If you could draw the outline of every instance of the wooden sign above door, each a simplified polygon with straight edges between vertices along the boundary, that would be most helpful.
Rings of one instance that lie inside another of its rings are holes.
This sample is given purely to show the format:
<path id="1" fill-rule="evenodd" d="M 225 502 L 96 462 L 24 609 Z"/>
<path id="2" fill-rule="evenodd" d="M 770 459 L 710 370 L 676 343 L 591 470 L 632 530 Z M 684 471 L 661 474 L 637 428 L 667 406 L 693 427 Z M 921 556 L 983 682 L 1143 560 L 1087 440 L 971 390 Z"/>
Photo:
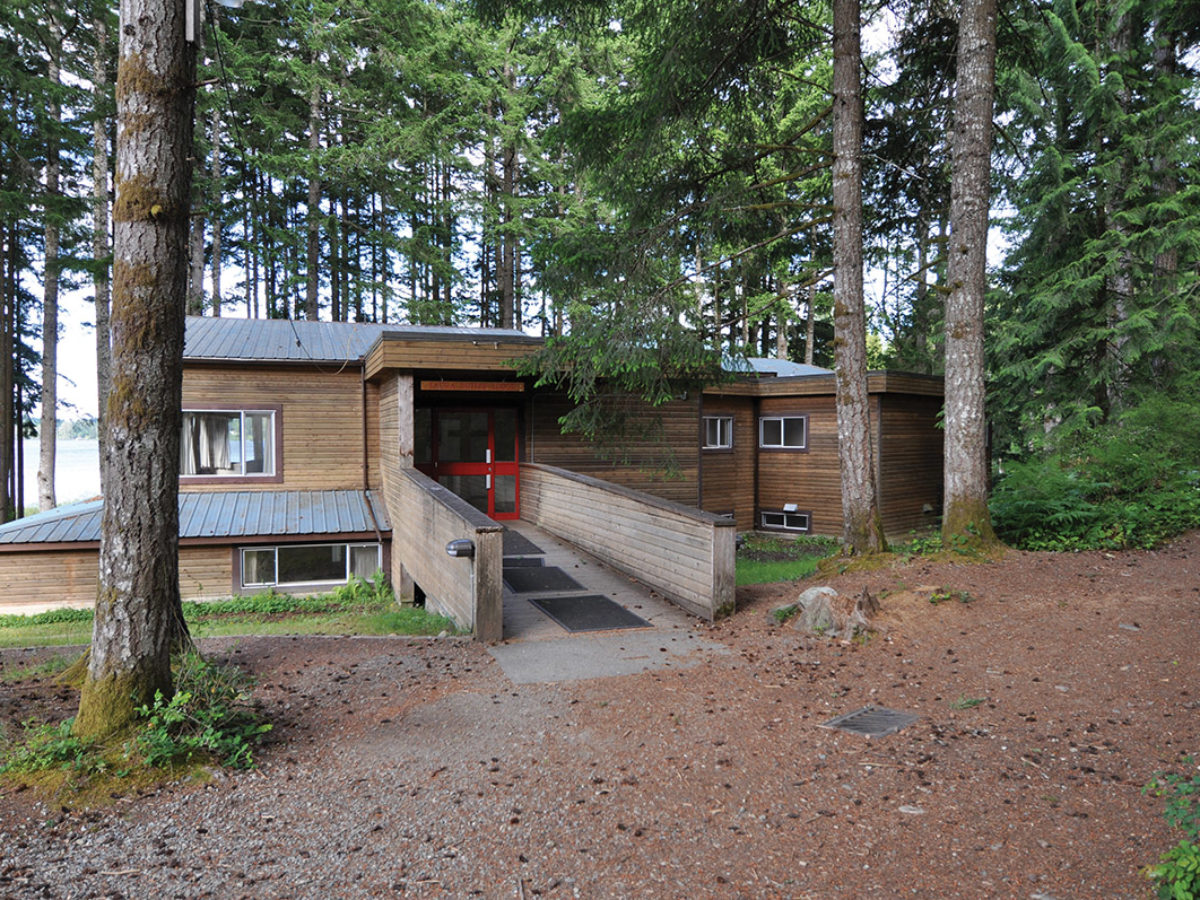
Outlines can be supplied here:
<path id="1" fill-rule="evenodd" d="M 420 386 L 421 390 L 426 391 L 523 393 L 525 389 L 524 382 L 474 381 L 421 381 Z"/>

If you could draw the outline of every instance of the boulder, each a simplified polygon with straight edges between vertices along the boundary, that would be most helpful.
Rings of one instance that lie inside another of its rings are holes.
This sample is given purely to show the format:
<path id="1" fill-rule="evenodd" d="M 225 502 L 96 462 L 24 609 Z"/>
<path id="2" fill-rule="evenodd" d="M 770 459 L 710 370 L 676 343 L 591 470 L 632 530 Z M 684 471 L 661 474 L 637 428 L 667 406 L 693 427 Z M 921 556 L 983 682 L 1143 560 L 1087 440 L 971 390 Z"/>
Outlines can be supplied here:
<path id="1" fill-rule="evenodd" d="M 822 586 L 805 590 L 797 600 L 798 613 L 791 619 L 792 627 L 802 632 L 826 636 L 851 636 L 857 631 L 870 629 L 869 617 L 878 611 L 878 604 L 865 587 L 857 600 L 846 597 L 829 587 Z"/>

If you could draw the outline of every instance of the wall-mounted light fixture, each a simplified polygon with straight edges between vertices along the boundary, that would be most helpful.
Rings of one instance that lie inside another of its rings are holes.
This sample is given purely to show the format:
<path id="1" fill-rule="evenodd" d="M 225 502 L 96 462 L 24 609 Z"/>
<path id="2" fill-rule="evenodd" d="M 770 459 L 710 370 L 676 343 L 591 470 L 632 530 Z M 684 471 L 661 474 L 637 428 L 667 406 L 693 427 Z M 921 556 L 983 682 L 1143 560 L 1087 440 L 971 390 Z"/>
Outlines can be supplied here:
<path id="1" fill-rule="evenodd" d="M 472 540 L 466 539 L 456 539 L 447 543 L 446 547 L 446 551 L 449 556 L 453 558 L 473 558 L 475 551 L 475 546 Z"/>

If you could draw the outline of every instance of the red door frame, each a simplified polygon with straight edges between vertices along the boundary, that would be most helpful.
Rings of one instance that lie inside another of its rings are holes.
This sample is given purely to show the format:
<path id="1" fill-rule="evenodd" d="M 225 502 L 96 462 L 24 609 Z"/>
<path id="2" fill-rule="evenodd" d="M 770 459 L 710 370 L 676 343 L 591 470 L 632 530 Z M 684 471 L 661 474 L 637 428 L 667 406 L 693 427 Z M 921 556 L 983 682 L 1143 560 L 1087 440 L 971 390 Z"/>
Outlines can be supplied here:
<path id="1" fill-rule="evenodd" d="M 458 405 L 446 407 L 430 407 L 431 418 L 432 463 L 417 467 L 440 483 L 442 476 L 485 476 L 487 480 L 487 516 L 500 521 L 518 519 L 520 512 L 520 497 L 519 474 L 520 444 L 519 409 L 512 407 L 475 407 Z M 442 462 L 439 458 L 439 416 L 445 413 L 486 413 L 488 418 L 488 434 L 487 459 L 483 461 L 455 462 Z M 511 412 L 514 416 L 514 443 L 511 461 L 497 461 L 495 417 L 498 411 Z M 511 476 L 514 480 L 514 511 L 498 514 L 495 509 L 496 480 L 498 476 Z"/>

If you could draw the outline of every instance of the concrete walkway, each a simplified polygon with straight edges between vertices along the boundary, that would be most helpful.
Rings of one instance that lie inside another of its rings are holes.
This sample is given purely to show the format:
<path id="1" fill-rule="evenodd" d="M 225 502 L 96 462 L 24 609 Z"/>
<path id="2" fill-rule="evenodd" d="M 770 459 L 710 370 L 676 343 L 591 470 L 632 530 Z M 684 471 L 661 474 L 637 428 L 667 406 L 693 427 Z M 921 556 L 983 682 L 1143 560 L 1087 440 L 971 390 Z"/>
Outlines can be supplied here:
<path id="1" fill-rule="evenodd" d="M 554 682 L 625 675 L 660 668 L 686 668 L 698 664 L 706 653 L 729 653 L 724 646 L 700 637 L 695 630 L 696 619 L 639 583 L 601 563 L 598 559 L 524 521 L 504 523 L 518 537 L 506 553 L 506 568 L 524 558 L 540 556 L 544 567 L 561 569 L 579 583 L 582 593 L 603 595 L 648 622 L 648 627 L 624 628 L 607 631 L 569 632 L 531 602 L 532 598 L 569 595 L 575 592 L 558 590 L 516 593 L 505 583 L 503 599 L 503 642 L 488 649 L 514 683 Z M 540 554 L 530 552 L 526 540 L 541 550 Z"/>

